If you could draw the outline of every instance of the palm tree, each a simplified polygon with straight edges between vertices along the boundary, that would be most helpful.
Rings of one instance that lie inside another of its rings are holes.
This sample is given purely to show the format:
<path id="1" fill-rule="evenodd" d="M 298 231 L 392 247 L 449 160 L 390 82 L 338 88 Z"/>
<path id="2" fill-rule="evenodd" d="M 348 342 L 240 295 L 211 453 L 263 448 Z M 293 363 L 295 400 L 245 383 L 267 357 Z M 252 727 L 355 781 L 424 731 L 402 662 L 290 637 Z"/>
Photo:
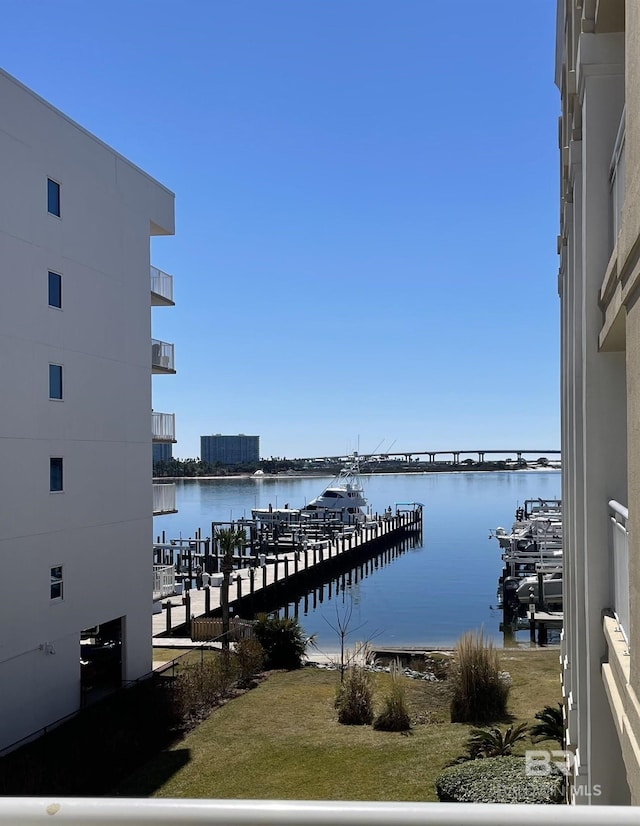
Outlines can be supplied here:
<path id="1" fill-rule="evenodd" d="M 229 646 L 229 589 L 230 575 L 233 570 L 233 557 L 235 549 L 242 549 L 246 541 L 244 530 L 229 528 L 216 531 L 215 536 L 224 555 L 222 561 L 221 570 L 223 574 L 223 580 L 221 592 L 222 625 L 223 637 L 222 641 L 223 649 L 228 650 Z"/>
<path id="2" fill-rule="evenodd" d="M 565 729 L 562 703 L 558 703 L 557 707 L 553 706 L 546 706 L 534 715 L 540 722 L 530 727 L 530 735 L 538 741 L 547 740 L 556 740 L 564 749 L 565 741 Z"/>

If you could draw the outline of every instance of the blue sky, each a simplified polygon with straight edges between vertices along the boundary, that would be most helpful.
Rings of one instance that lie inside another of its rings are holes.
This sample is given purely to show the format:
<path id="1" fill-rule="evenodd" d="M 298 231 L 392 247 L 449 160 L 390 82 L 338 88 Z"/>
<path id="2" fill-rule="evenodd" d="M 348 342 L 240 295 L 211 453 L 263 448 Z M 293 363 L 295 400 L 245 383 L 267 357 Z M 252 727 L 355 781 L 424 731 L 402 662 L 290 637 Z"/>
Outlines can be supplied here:
<path id="1" fill-rule="evenodd" d="M 2 0 L 1 67 L 176 192 L 176 236 L 152 240 L 152 263 L 174 275 L 176 307 L 153 309 L 153 336 L 175 343 L 178 375 L 153 377 L 154 409 L 177 414 L 176 457 L 199 456 L 202 433 L 259 434 L 262 456 L 303 456 L 389 449 L 559 448 L 559 311 L 555 241 L 558 229 L 557 91 L 553 84 L 555 0 L 537 0 L 524 11 L 511 0 L 440 2 L 433 0 L 152 0 L 58 0 Z"/>

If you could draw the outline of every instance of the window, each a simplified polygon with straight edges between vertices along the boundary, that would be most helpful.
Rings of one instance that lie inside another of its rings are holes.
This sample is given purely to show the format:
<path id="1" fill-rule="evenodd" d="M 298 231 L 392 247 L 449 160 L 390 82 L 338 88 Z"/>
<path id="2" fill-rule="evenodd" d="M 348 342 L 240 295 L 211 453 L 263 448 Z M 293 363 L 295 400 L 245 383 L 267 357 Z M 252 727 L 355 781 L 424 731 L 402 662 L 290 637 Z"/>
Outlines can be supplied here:
<path id="1" fill-rule="evenodd" d="M 55 364 L 49 364 L 49 399 L 62 400 L 63 396 L 62 381 L 62 366 Z"/>
<path id="2" fill-rule="evenodd" d="M 47 209 L 50 214 L 60 217 L 61 213 L 60 204 L 60 184 L 49 178 L 47 184 Z"/>
<path id="3" fill-rule="evenodd" d="M 63 489 L 63 459 L 59 457 L 50 459 L 50 492 L 61 492 Z"/>
<path id="4" fill-rule="evenodd" d="M 49 271 L 48 276 L 48 303 L 50 307 L 62 308 L 62 289 L 61 284 L 62 278 L 59 274 Z"/>
<path id="5" fill-rule="evenodd" d="M 51 600 L 58 599 L 62 599 L 63 595 L 63 566 L 56 566 L 51 568 L 50 575 L 50 596 Z"/>

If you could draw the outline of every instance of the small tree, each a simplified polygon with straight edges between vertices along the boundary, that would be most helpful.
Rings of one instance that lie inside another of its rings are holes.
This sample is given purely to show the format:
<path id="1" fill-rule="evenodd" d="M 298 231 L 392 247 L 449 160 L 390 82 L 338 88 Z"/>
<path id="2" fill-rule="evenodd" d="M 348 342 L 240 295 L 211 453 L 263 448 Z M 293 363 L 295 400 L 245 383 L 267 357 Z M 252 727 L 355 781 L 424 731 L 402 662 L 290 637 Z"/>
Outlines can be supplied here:
<path id="1" fill-rule="evenodd" d="M 341 612 L 336 604 L 336 621 L 334 626 L 325 616 L 324 620 L 337 635 L 340 643 L 340 659 L 338 664 L 332 657 L 331 661 L 339 667 L 341 682 L 344 681 L 344 676 L 347 669 L 355 665 L 366 663 L 372 656 L 370 643 L 373 636 L 363 642 L 356 642 L 352 651 L 346 648 L 347 636 L 360 630 L 364 625 L 359 625 L 354 628 L 350 628 L 353 614 L 353 599 L 350 595 L 348 602 Z"/>
<path id="2" fill-rule="evenodd" d="M 305 655 L 307 642 L 302 629 L 297 619 L 263 615 L 259 616 L 254 625 L 254 633 L 257 640 L 265 651 L 266 668 L 292 670 L 300 668 Z"/>
<path id="3" fill-rule="evenodd" d="M 243 548 L 246 541 L 245 531 L 239 529 L 235 530 L 231 529 L 220 529 L 216 532 L 215 536 L 224 555 L 221 568 L 223 575 L 223 581 L 221 591 L 222 629 L 223 634 L 222 641 L 223 649 L 228 650 L 229 646 L 230 627 L 229 618 L 229 587 L 230 575 L 233 570 L 233 555 L 235 550 Z"/>

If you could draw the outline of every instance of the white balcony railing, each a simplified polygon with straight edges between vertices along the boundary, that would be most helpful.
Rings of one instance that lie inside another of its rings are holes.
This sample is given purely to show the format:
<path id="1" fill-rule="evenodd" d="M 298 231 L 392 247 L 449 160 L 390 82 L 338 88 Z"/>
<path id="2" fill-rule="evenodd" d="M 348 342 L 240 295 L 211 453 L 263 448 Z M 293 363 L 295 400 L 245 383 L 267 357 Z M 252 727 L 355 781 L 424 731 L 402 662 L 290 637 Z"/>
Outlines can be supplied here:
<path id="1" fill-rule="evenodd" d="M 156 303 L 163 304 L 173 305 L 173 276 L 166 273 L 153 266 L 150 267 L 151 285 L 151 292 L 154 298 L 160 300 Z"/>
<path id="2" fill-rule="evenodd" d="M 176 493 L 175 484 L 153 484 L 153 514 L 157 515 L 169 513 L 174 513 L 177 511 L 176 504 Z"/>
<path id="3" fill-rule="evenodd" d="M 612 602 L 612 610 L 627 644 L 629 643 L 630 625 L 629 593 L 628 536 L 627 522 L 628 518 L 628 509 L 616 501 L 612 500 L 608 503 L 611 513 L 610 517 L 611 529 L 611 544 L 613 556 L 613 573 L 614 571 Z"/>
<path id="4" fill-rule="evenodd" d="M 210 799 L 188 800 L 81 798 L 19 798 L 5 797 L 0 799 L 0 820 L 13 826 L 37 826 L 59 813 L 66 823 L 81 823 L 87 826 L 144 826 L 161 823 L 165 826 L 278 826 L 363 826 L 453 826 L 511 826 L 514 822 L 522 826 L 638 826 L 637 806 L 579 806 L 510 804 L 352 802 Z"/>
<path id="5" fill-rule="evenodd" d="M 611 251 L 615 246 L 621 224 L 621 218 L 625 197 L 625 113 L 623 109 L 610 166 L 610 212 L 611 234 Z"/>
<path id="6" fill-rule="evenodd" d="M 153 565 L 153 601 L 160 600 L 175 593 L 175 566 Z"/>
<path id="7" fill-rule="evenodd" d="M 163 413 L 152 411 L 152 440 L 162 442 L 175 442 L 175 414 Z"/>
<path id="8" fill-rule="evenodd" d="M 157 369 L 163 372 L 175 372 L 174 361 L 174 345 L 160 340 L 152 339 L 152 365 L 153 369 Z"/>

